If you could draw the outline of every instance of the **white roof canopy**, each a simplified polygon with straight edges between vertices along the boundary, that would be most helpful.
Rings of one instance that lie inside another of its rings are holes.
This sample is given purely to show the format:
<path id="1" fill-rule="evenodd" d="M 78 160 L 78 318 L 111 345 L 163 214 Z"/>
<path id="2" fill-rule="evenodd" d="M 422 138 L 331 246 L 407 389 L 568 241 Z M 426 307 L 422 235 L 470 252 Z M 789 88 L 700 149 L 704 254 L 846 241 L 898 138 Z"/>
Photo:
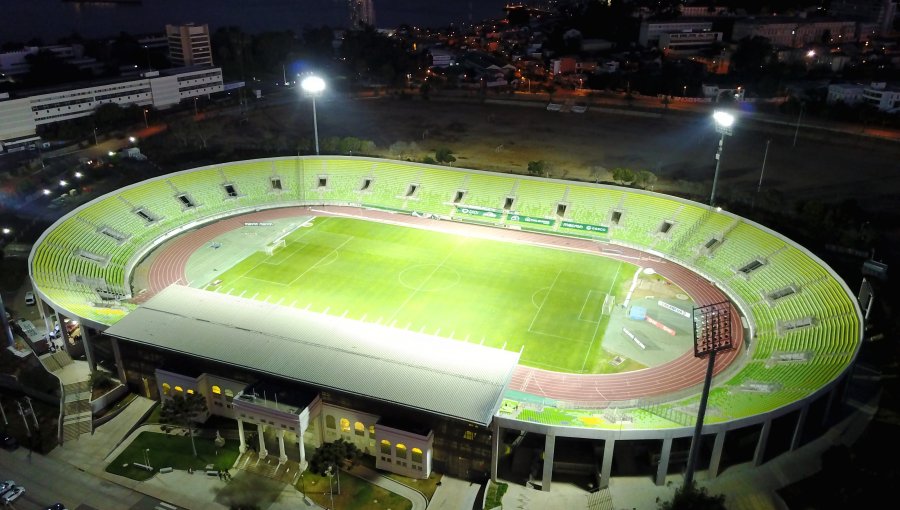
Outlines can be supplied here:
<path id="1" fill-rule="evenodd" d="M 513 370 L 519 361 L 518 353 L 352 320 L 176 285 L 171 285 L 106 330 L 106 334 L 124 340 L 214 361 L 311 385 L 345 392 L 485 425 L 489 424 L 499 405 Z"/>

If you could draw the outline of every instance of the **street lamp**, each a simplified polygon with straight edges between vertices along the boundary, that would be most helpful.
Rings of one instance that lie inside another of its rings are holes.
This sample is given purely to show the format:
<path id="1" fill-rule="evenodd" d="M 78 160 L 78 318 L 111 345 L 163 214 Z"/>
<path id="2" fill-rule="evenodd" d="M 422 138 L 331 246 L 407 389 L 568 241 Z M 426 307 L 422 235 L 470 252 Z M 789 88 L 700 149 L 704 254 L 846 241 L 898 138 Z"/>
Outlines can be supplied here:
<path id="1" fill-rule="evenodd" d="M 328 476 L 329 480 L 330 510 L 334 510 L 333 489 L 332 483 L 334 474 L 333 471 L 333 465 L 329 465 L 328 469 L 326 471 L 326 475 Z"/>
<path id="2" fill-rule="evenodd" d="M 724 111 L 716 110 L 713 116 L 716 126 L 716 131 L 721 134 L 716 155 L 716 164 L 709 204 L 714 205 L 715 194 L 717 185 L 725 136 L 732 134 L 732 129 L 735 119 L 734 115 Z"/>
<path id="3" fill-rule="evenodd" d="M 145 123 L 145 128 L 149 128 L 148 117 L 148 109 L 144 107 L 143 112 Z"/>
<path id="4" fill-rule="evenodd" d="M 312 101 L 314 126 L 315 147 L 316 155 L 319 155 L 319 147 L 316 112 L 316 103 L 315 98 L 324 91 L 326 85 L 323 79 L 317 76 L 308 76 L 302 80 L 301 85 L 302 89 L 311 97 Z"/>

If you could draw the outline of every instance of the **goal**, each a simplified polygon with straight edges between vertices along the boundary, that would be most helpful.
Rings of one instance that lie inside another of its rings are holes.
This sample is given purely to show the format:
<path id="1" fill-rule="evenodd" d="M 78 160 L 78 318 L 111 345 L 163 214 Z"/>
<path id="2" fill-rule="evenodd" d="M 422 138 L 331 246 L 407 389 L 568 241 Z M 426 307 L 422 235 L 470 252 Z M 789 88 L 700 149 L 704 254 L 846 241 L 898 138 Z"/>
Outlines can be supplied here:
<path id="1" fill-rule="evenodd" d="M 274 255 L 279 249 L 286 247 L 286 241 L 283 239 L 279 239 L 268 244 L 265 248 L 265 253 L 270 256 Z"/>

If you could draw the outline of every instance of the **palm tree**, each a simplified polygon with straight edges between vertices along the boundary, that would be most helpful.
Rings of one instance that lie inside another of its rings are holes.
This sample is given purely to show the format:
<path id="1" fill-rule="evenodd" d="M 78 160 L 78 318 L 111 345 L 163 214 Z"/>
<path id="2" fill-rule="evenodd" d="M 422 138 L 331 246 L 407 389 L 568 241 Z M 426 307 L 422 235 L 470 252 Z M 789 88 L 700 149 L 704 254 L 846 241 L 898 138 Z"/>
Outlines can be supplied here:
<path id="1" fill-rule="evenodd" d="M 164 401 L 162 407 L 160 414 L 160 421 L 187 428 L 190 434 L 193 454 L 196 458 L 198 456 L 194 440 L 194 432 L 196 425 L 200 418 L 205 416 L 208 410 L 205 397 L 198 393 L 189 393 L 185 394 L 177 394 Z"/>

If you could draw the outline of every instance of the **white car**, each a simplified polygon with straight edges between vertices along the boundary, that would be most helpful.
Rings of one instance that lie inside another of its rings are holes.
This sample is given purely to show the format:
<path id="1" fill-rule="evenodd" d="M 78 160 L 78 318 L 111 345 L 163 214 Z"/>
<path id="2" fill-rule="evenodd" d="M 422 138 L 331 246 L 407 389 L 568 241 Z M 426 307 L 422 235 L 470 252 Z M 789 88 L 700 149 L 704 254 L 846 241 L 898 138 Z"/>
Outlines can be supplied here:
<path id="1" fill-rule="evenodd" d="M 33 292 L 30 291 L 25 293 L 25 304 L 30 306 L 35 304 L 35 297 Z"/>
<path id="2" fill-rule="evenodd" d="M 4 493 L 13 488 L 17 486 L 13 480 L 7 480 L 1 483 L 0 484 L 0 495 L 1 497 Z"/>
<path id="3" fill-rule="evenodd" d="M 25 488 L 21 486 L 15 486 L 15 487 L 2 494 L 2 500 L 4 504 L 8 505 L 17 499 L 25 492 Z"/>

